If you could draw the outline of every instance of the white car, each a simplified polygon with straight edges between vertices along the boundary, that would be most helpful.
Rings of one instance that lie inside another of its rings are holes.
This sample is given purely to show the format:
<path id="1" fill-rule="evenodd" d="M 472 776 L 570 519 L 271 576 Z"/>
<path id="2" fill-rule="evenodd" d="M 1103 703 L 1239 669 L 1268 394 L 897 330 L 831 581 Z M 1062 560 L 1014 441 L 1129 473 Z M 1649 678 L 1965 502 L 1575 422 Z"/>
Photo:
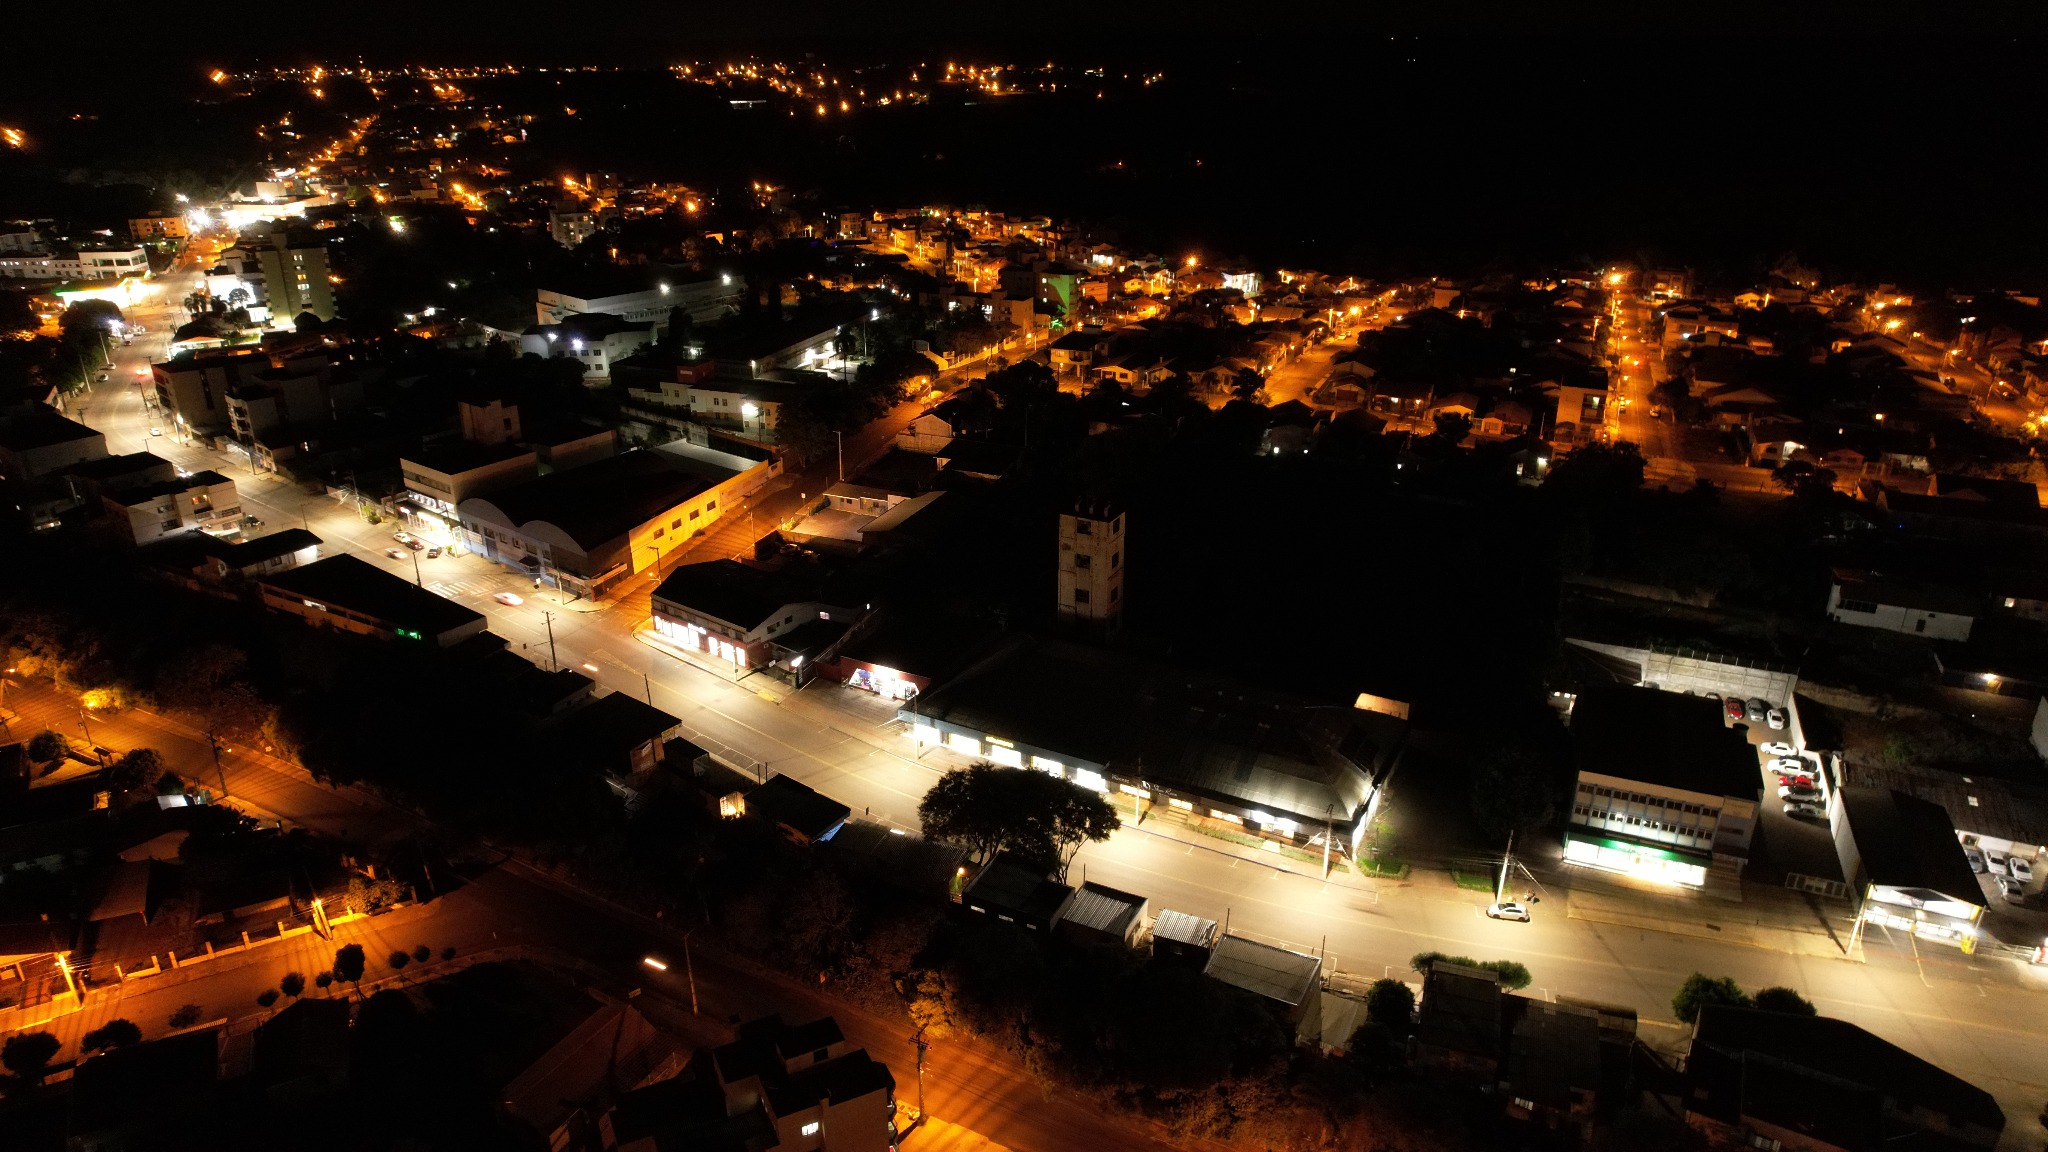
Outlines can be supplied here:
<path id="1" fill-rule="evenodd" d="M 1787 717 L 1783 710 L 1773 708 L 1768 710 L 1766 714 L 1766 723 L 1771 730 L 1781 730 L 1785 728 L 1787 723 Z"/>
<path id="2" fill-rule="evenodd" d="M 1527 907 L 1520 903 L 1510 901 L 1491 904 L 1486 910 L 1486 914 L 1489 918 L 1522 922 L 1530 922 L 1530 915 Z"/>
<path id="3" fill-rule="evenodd" d="M 1811 774 L 1811 767 L 1806 761 L 1795 758 L 1774 758 L 1768 762 L 1767 767 L 1770 771 L 1777 772 L 1795 773 L 1803 775 Z"/>
<path id="4" fill-rule="evenodd" d="M 1826 809 L 1818 803 L 1801 800 L 1793 800 L 1783 804 L 1783 811 L 1788 816 L 1797 818 L 1826 819 Z"/>
<path id="5" fill-rule="evenodd" d="M 161 437 L 163 434 L 161 427 L 152 426 L 149 430 L 149 435 L 152 437 Z"/>
<path id="6" fill-rule="evenodd" d="M 2008 870 L 2012 878 L 2023 883 L 2031 882 L 2033 875 L 2033 870 L 2029 861 L 2017 856 L 2008 857 L 2007 864 Z"/>
<path id="7" fill-rule="evenodd" d="M 1796 754 L 1795 749 L 1787 743 L 1776 741 L 1762 743 L 1760 747 L 1761 751 L 1768 756 L 1777 757 L 1791 757 Z"/>

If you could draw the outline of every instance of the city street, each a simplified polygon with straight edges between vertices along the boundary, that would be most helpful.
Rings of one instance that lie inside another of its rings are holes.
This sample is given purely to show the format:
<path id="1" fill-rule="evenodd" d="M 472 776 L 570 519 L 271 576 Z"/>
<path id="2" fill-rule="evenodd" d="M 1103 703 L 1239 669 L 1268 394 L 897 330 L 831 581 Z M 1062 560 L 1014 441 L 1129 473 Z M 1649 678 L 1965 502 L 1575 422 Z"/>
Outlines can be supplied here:
<path id="1" fill-rule="evenodd" d="M 1427 948 L 1523 961 L 1535 975 L 1535 993 L 1623 1005 L 1642 1013 L 1644 1039 L 1663 1048 L 1682 1047 L 1685 1034 L 1668 1007 L 1672 993 L 1693 970 L 1730 975 L 1749 990 L 1780 983 L 1800 990 L 1822 1008 L 1898 1043 L 1994 1093 L 2009 1112 L 2009 1147 L 2036 1132 L 2032 1118 L 2048 1093 L 2048 1037 L 2031 1028 L 2045 971 L 2010 960 L 1931 950 L 1877 933 L 1851 958 L 1828 939 L 1848 940 L 1847 905 L 1827 904 L 1817 917 L 1768 888 L 1735 905 L 1679 894 L 1612 891 L 1539 860 L 1529 862 L 1551 893 L 1529 925 L 1487 920 L 1482 895 L 1457 888 L 1426 858 L 1406 881 L 1322 880 L 1300 864 L 1277 867 L 1248 850 L 1149 821 L 1079 853 L 1071 874 L 1146 896 L 1152 905 L 1228 922 L 1231 931 L 1327 955 L 1331 967 L 1348 973 L 1408 977 L 1407 957 Z M 184 466 L 235 473 L 245 509 L 265 519 L 264 532 L 303 524 L 323 539 L 323 555 L 350 553 L 484 613 L 494 631 L 534 662 L 582 668 L 607 688 L 642 696 L 681 719 L 691 740 L 810 784 L 867 818 L 914 830 L 917 801 L 940 772 L 960 762 L 942 749 L 917 757 L 903 726 L 867 707 L 839 706 L 827 698 L 852 691 L 823 682 L 797 693 L 677 658 L 638 640 L 652 574 L 642 574 L 609 601 L 568 601 L 474 555 L 388 558 L 393 524 L 370 525 L 348 505 L 273 478 L 232 471 L 239 458 L 147 435 L 152 417 L 132 387 L 87 399 L 83 419 L 106 432 L 113 451 L 153 450 Z M 353 790 L 327 790 L 291 766 L 237 749 L 222 761 L 231 798 L 295 822 L 357 840 L 401 838 L 418 830 L 418 819 Z M 132 712 L 93 728 L 100 743 L 150 742 L 195 780 L 213 778 L 204 741 Z M 771 525 L 832 480 L 837 463 L 827 459 L 754 502 L 759 525 Z M 560 945 L 599 964 L 620 963 L 642 943 L 620 944 L 616 922 L 597 929 L 579 920 Z M 1650 383 L 1646 370 L 1625 384 L 1624 436 L 1655 439 L 1667 424 L 1645 421 Z M 922 405 L 906 405 L 846 443 L 848 465 L 879 451 Z M 1043 1140 L 1009 1140 L 968 1117 L 989 1104 L 977 1099 L 957 1114 L 934 1101 L 934 1113 L 1020 1147 L 1054 1146 Z M 1719 483 L 1769 474 L 1724 463 L 1683 465 L 1685 475 L 1710 475 Z M 30 696 L 17 706 L 65 731 L 65 703 Z M 420 942 L 477 947 L 481 929 L 438 929 Z M 975 1086 L 986 1093 L 1038 1093 L 1021 1074 Z M 1648 448 L 1656 474 L 1680 475 L 1679 462 Z M 498 604 L 492 596 L 510 590 L 526 598 L 518 607 Z M 515 900 L 499 933 L 527 914 Z M 700 547 L 666 563 L 711 558 Z M 480 881 L 481 894 L 514 881 Z M 1785 927 L 1805 916 L 1803 933 Z"/>

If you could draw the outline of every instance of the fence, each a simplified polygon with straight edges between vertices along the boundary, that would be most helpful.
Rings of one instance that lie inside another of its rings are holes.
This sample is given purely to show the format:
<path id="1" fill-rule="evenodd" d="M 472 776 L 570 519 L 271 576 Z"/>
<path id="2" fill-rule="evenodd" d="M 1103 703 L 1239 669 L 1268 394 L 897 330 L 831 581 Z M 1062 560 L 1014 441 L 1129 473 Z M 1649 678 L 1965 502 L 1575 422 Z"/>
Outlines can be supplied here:
<path id="1" fill-rule="evenodd" d="M 1847 884 L 1838 881 L 1796 873 L 1787 873 L 1783 886 L 1796 891 L 1831 898 L 1849 900 L 1853 898 L 1851 890 Z"/>

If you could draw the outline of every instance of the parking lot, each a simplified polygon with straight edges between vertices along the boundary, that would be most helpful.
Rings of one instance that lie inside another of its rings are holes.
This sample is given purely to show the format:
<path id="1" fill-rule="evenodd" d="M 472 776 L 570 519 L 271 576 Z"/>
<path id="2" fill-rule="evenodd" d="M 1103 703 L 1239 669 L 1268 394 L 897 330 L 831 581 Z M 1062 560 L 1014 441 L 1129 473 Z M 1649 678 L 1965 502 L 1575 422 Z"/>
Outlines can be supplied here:
<path id="1" fill-rule="evenodd" d="M 1770 705 L 1766 705 L 1762 718 L 1752 720 L 1746 704 L 1740 720 L 1730 715 L 1723 700 L 1723 722 L 1743 730 L 1757 754 L 1762 791 L 1758 827 L 1744 878 L 1751 883 L 1781 884 L 1788 874 L 1838 881 L 1843 879 L 1825 808 L 1827 785 L 1818 759 L 1793 745 L 1793 726 L 1783 707 L 1778 708 L 1783 728 L 1770 727 Z M 1788 799 L 1780 796 L 1781 772 L 1770 767 L 1771 762 L 1799 758 L 1806 764 L 1805 776 L 1812 780 L 1821 797 L 1812 801 L 1821 811 L 1795 816 L 1784 811 Z M 1778 745 L 1768 752 L 1765 745 Z"/>

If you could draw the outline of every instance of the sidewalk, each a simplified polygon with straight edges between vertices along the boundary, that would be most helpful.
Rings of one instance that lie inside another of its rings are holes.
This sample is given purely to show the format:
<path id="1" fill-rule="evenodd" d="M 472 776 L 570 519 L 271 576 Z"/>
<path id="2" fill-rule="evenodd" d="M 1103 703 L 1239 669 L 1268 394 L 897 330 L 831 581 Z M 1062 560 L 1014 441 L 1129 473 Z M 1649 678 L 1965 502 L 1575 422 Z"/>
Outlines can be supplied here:
<path id="1" fill-rule="evenodd" d="M 1837 926 L 1826 916 L 1828 905 L 1815 898 L 1753 886 L 1746 889 L 1747 900 L 1738 905 L 1679 890 L 1645 893 L 1608 885 L 1584 873 L 1570 873 L 1554 885 L 1564 890 L 1568 918 L 1818 958 L 1861 960 L 1860 949 L 1851 953 L 1848 924 Z"/>

